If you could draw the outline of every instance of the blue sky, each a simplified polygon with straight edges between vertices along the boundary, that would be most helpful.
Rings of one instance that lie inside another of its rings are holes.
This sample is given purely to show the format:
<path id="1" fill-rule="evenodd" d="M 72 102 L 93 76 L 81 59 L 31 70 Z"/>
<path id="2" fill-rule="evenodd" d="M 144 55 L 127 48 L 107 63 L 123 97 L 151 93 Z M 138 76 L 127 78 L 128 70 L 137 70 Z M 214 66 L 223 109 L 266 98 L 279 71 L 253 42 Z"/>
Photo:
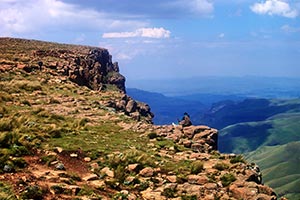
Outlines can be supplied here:
<path id="1" fill-rule="evenodd" d="M 0 0 L 0 36 L 17 37 L 67 43 L 91 45 L 107 48 L 113 56 L 113 60 L 119 62 L 121 73 L 125 75 L 128 80 L 182 78 L 209 76 L 271 76 L 300 77 L 300 0 L 153 0 L 149 1 L 137 0 Z"/>

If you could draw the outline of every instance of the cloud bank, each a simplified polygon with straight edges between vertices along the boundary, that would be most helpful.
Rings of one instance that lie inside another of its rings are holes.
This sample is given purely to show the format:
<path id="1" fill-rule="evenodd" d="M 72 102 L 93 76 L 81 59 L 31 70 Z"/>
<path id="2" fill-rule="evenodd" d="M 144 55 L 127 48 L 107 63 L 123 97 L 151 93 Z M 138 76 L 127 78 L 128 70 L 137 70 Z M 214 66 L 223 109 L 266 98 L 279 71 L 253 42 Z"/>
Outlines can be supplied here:
<path id="1" fill-rule="evenodd" d="M 281 0 L 267 0 L 264 2 L 260 3 L 256 3 L 249 8 L 255 13 L 263 15 L 265 14 L 272 15 L 276 15 L 285 17 L 290 18 L 294 18 L 298 16 L 298 11 L 294 9 L 291 8 L 289 4 L 285 1 Z"/>
<path id="2" fill-rule="evenodd" d="M 17 34 L 24 34 L 28 33 L 32 34 L 45 33 L 60 31 L 76 31 L 81 32 L 82 30 L 87 31 L 93 31 L 116 30 L 131 28 L 131 29 L 141 27 L 148 25 L 148 23 L 139 20 L 131 19 L 115 19 L 111 17 L 109 13 L 103 12 L 88 8 L 83 8 L 73 4 L 57 0 L 28 0 L 24 1 L 12 0 L 0 0 L 0 34 L 3 36 L 13 36 Z"/>

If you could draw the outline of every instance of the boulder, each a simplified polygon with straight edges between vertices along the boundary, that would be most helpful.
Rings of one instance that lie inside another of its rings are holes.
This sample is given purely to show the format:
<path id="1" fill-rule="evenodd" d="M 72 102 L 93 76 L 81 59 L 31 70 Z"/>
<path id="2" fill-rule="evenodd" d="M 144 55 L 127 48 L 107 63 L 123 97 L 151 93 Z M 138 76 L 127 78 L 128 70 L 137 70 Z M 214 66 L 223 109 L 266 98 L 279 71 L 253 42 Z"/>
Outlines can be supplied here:
<path id="1" fill-rule="evenodd" d="M 154 173 L 154 172 L 153 168 L 149 167 L 145 167 L 147 168 L 142 169 L 139 174 L 144 177 L 152 177 Z"/>

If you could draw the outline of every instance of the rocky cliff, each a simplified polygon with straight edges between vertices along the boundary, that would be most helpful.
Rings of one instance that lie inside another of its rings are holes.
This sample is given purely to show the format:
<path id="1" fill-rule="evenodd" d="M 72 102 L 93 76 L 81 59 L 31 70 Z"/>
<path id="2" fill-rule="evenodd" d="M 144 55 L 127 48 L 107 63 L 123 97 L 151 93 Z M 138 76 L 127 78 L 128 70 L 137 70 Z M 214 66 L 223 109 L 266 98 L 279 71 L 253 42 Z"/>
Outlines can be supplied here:
<path id="1" fill-rule="evenodd" d="M 258 167 L 254 164 L 249 164 L 239 155 L 220 154 L 217 150 L 218 130 L 205 126 L 194 126 L 184 127 L 177 125 L 156 126 L 151 124 L 152 115 L 148 105 L 136 101 L 125 94 L 124 79 L 119 73 L 117 64 L 113 64 L 107 50 L 96 48 L 17 39 L 1 38 L 0 43 L 0 149 L 0 199 L 150 199 L 258 199 L 265 200 L 277 198 L 272 189 L 262 184 L 262 177 Z"/>
<path id="2" fill-rule="evenodd" d="M 100 91 L 111 90 L 115 89 L 125 94 L 120 98 L 114 98 L 106 102 L 105 104 L 138 120 L 144 119 L 148 122 L 152 122 L 153 114 L 147 104 L 140 102 L 138 102 L 126 95 L 125 82 L 125 77 L 119 73 L 119 67 L 117 62 L 112 62 L 112 58 L 107 49 L 85 46 L 80 46 L 43 42 L 39 41 L 10 38 L 0 38 L 0 46 L 2 54 L 0 58 L 1 60 L 0 72 L 4 72 L 8 70 L 18 69 L 22 69 L 28 73 L 35 71 L 41 71 L 45 73 L 50 73 L 63 76 L 76 83 L 81 86 L 86 86 L 93 90 Z"/>

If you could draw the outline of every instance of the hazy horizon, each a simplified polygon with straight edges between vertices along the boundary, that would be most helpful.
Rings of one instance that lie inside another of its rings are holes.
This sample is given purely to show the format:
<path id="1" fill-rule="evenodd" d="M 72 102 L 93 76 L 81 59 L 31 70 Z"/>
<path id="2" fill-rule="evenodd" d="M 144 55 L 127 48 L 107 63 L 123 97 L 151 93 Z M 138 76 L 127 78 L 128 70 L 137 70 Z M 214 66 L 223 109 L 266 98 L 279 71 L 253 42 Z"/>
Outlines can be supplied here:
<path id="1" fill-rule="evenodd" d="M 209 76 L 205 77 L 199 77 L 175 79 L 153 80 L 148 79 L 140 80 L 126 80 L 126 88 L 134 88 L 150 92 L 160 93 L 169 96 L 181 96 L 199 94 L 233 95 L 249 96 L 266 97 L 278 97 L 282 98 L 285 97 L 289 98 L 294 97 L 300 97 L 299 84 L 300 86 L 300 77 L 264 77 L 254 76 L 226 77 Z"/>

